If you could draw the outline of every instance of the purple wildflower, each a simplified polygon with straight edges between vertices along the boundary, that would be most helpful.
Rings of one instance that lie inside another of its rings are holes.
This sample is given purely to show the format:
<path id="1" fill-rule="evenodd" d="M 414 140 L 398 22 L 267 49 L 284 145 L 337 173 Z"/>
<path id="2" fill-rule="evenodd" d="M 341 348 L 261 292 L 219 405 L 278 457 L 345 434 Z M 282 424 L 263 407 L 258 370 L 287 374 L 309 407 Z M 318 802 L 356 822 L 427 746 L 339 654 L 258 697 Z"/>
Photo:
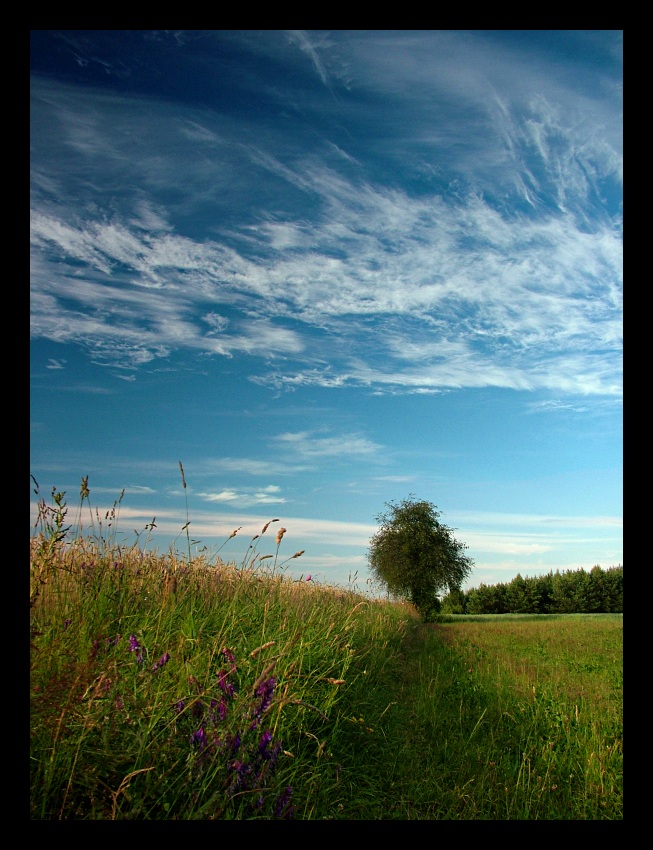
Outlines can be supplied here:
<path id="1" fill-rule="evenodd" d="M 271 677 L 265 681 L 256 689 L 256 695 L 263 697 L 259 709 L 259 713 L 262 714 L 266 711 L 270 704 L 273 696 L 276 685 L 276 681 L 274 677 Z"/>
<path id="2" fill-rule="evenodd" d="M 235 693 L 235 689 L 233 685 L 227 681 L 228 671 L 220 670 L 217 675 L 218 675 L 218 684 L 221 690 L 226 694 L 231 697 L 233 697 Z"/>
<path id="3" fill-rule="evenodd" d="M 273 817 L 278 818 L 283 817 L 287 819 L 291 818 L 294 810 L 293 807 L 287 807 L 292 795 L 293 791 L 291 786 L 286 786 L 285 790 L 278 796 L 275 807 Z M 283 812 L 287 808 L 286 813 Z"/>
<path id="4" fill-rule="evenodd" d="M 233 774 L 232 783 L 228 793 L 231 795 L 235 794 L 238 790 L 245 789 L 249 789 L 250 785 L 250 779 L 252 772 L 252 765 L 236 759 L 229 767 L 229 772 Z"/>
<path id="5" fill-rule="evenodd" d="M 178 700 L 174 706 L 174 710 L 178 713 L 176 714 L 181 714 L 185 707 L 185 704 L 183 700 Z"/>
<path id="6" fill-rule="evenodd" d="M 254 730 L 259 724 L 262 716 L 269 707 L 273 696 L 276 685 L 275 677 L 271 677 L 262 682 L 256 690 L 255 695 L 261 697 L 261 703 L 254 709 L 253 714 L 254 718 L 250 729 Z"/>
<path id="7" fill-rule="evenodd" d="M 144 659 L 143 658 L 141 647 L 139 643 L 134 634 L 131 634 L 129 639 L 130 643 L 129 652 L 136 652 L 136 659 L 138 663 L 143 663 Z"/>
<path id="8" fill-rule="evenodd" d="M 258 747 L 259 752 L 263 758 L 269 759 L 271 755 L 268 749 L 269 743 L 270 745 L 272 739 L 272 735 L 270 731 L 266 730 L 261 737 Z"/>
<path id="9" fill-rule="evenodd" d="M 209 714 L 209 718 L 213 726 L 215 727 L 217 723 L 218 717 L 217 712 L 214 710 L 218 707 L 218 703 L 216 699 L 211 699 L 210 704 L 210 708 L 212 709 Z"/>
<path id="10" fill-rule="evenodd" d="M 200 750 L 204 748 L 207 742 L 206 733 L 203 727 L 200 726 L 195 732 L 191 735 L 190 740 L 191 745 L 196 744 Z"/>
<path id="11" fill-rule="evenodd" d="M 170 659 L 170 653 L 167 652 L 153 665 L 152 670 L 153 672 L 161 668 L 167 664 Z"/>
<path id="12" fill-rule="evenodd" d="M 72 621 L 71 619 L 66 619 L 64 622 L 64 629 L 67 629 L 70 625 Z"/>
<path id="13" fill-rule="evenodd" d="M 241 744 L 241 737 L 237 732 L 231 740 L 230 748 L 232 753 L 236 754 L 240 748 Z"/>

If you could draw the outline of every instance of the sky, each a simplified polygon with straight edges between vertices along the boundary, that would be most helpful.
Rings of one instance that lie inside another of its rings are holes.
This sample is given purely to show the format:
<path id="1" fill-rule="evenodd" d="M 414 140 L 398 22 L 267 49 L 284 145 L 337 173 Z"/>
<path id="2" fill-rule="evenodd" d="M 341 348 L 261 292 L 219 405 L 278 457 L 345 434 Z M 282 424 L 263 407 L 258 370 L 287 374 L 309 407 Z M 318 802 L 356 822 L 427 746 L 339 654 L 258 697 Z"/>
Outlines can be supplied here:
<path id="1" fill-rule="evenodd" d="M 622 165 L 623 37 L 621 31 L 295 30 L 35 30 L 30 39 L 30 530 L 34 533 L 37 499 L 64 490 L 71 520 L 90 533 L 101 527 L 122 544 L 197 554 L 243 564 L 254 555 L 271 554 L 290 577 L 377 593 L 367 564 L 370 542 L 388 505 L 410 499 L 430 501 L 475 564 L 464 589 L 552 572 L 623 565 L 622 254 Z M 80 485 L 86 476 L 90 495 L 80 514 Z"/>

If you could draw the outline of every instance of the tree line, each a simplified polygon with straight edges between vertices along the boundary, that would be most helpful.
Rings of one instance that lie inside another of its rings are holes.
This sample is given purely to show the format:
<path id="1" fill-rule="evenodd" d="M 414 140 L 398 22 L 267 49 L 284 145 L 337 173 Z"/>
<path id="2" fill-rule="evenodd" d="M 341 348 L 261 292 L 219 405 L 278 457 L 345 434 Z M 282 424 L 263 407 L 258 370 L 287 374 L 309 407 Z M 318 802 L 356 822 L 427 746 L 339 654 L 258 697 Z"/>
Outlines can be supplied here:
<path id="1" fill-rule="evenodd" d="M 530 613 L 537 614 L 566 613 L 623 613 L 623 569 L 621 565 L 604 570 L 597 564 L 588 573 L 583 569 L 551 573 L 531 578 L 517 574 L 509 583 L 480 586 L 466 591 L 462 590 L 463 582 L 472 574 L 474 562 L 466 553 L 468 546 L 455 538 L 454 531 L 441 521 L 441 513 L 432 502 L 416 499 L 412 496 L 399 502 L 386 502 L 386 511 L 376 516 L 381 527 L 371 539 L 368 559 L 372 577 L 394 597 L 409 600 L 426 622 L 431 621 L 441 613 L 476 614 Z"/>
<path id="2" fill-rule="evenodd" d="M 623 565 L 615 566 L 605 569 L 596 564 L 590 571 L 583 569 L 551 572 L 537 577 L 523 577 L 518 573 L 510 582 L 491 585 L 482 584 L 478 587 L 466 591 L 454 587 L 442 600 L 441 613 L 462 614 L 487 614 L 520 613 L 548 614 L 555 613 L 623 613 Z"/>

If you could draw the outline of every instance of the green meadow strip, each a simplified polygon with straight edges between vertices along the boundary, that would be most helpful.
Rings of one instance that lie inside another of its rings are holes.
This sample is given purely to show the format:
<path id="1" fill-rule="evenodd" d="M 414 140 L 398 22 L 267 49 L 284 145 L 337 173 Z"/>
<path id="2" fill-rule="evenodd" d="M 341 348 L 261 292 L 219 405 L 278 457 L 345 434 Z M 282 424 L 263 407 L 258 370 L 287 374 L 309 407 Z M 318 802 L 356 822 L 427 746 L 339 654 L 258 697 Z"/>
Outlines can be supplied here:
<path id="1" fill-rule="evenodd" d="M 91 535 L 74 533 L 66 526 L 65 500 L 57 497 L 30 540 L 30 818 L 36 820 L 227 820 L 231 819 L 454 820 L 614 820 L 623 818 L 622 677 L 623 614 L 454 616 L 426 625 L 411 606 L 287 576 L 280 525 L 261 530 L 241 565 L 199 555 L 151 552 L 145 544 L 121 547 L 96 515 Z M 275 556 L 262 561 L 257 552 Z"/>

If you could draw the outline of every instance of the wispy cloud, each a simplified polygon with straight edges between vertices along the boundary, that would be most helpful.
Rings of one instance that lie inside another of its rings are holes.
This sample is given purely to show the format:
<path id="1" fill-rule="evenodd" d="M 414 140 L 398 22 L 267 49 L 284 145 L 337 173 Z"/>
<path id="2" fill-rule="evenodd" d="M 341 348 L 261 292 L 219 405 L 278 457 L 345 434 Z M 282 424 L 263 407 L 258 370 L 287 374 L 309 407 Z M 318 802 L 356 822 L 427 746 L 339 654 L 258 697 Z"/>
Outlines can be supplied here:
<path id="1" fill-rule="evenodd" d="M 275 442 L 291 455 L 296 454 L 301 458 L 308 459 L 331 457 L 368 457 L 378 455 L 383 447 L 359 434 L 344 434 L 326 437 L 316 436 L 316 432 L 307 432 L 283 433 L 273 438 L 273 442 Z"/>
<path id="2" fill-rule="evenodd" d="M 307 33 L 303 30 L 289 30 L 288 33 L 299 45 L 300 49 L 307 54 L 324 85 L 328 85 L 327 74 L 321 59 L 314 45 L 311 41 Z"/>
<path id="3" fill-rule="evenodd" d="M 253 458 L 236 458 L 228 457 L 204 460 L 201 465 L 203 470 L 203 474 L 207 473 L 213 475 L 215 471 L 222 471 L 248 474 L 254 476 L 286 476 L 309 470 L 311 467 L 307 465 L 296 464 L 285 456 L 281 459 L 272 461 Z"/>
<path id="4" fill-rule="evenodd" d="M 175 352 L 224 357 L 247 353 L 264 365 L 251 368 L 251 380 L 289 389 L 301 385 L 366 386 L 377 392 L 433 393 L 442 388 L 492 386 L 531 390 L 556 388 L 567 394 L 620 396 L 621 388 L 622 233 L 620 219 L 605 198 L 621 180 L 621 138 L 614 112 L 620 94 L 599 97 L 600 87 L 573 92 L 541 57 L 527 56 L 516 47 L 501 52 L 475 33 L 309 33 L 293 30 L 289 38 L 308 57 L 324 86 L 346 83 L 358 95 L 356 116 L 343 103 L 339 117 L 366 134 L 370 152 L 383 143 L 387 157 L 420 192 L 379 181 L 375 170 L 343 136 L 332 142 L 329 131 L 294 146 L 272 124 L 255 143 L 247 119 L 189 107 L 148 111 L 147 100 L 33 81 L 32 300 L 32 336 L 84 345 L 97 362 L 138 370 Z M 91 164 L 102 168 L 108 184 L 134 182 L 140 191 L 125 196 L 110 216 L 93 205 L 101 193 L 83 178 Z M 431 111 L 439 103 L 465 119 L 435 134 Z M 210 209 L 219 222 L 198 236 L 180 224 Z M 331 118 L 333 106 L 309 99 L 304 106 Z M 257 34 L 239 33 L 238 42 L 263 50 Z M 37 128 L 54 122 L 63 132 L 41 137 Z M 265 49 L 283 51 L 282 39 L 274 37 Z M 373 130 L 371 107 L 384 132 Z M 446 185 L 434 178 L 442 172 L 452 175 Z"/>
<path id="5" fill-rule="evenodd" d="M 281 495 L 279 486 L 273 485 L 257 489 L 226 489 L 215 492 L 198 492 L 194 494 L 202 501 L 216 503 L 225 503 L 236 507 L 243 508 L 259 505 L 272 504 L 283 504 L 287 500 Z"/>

